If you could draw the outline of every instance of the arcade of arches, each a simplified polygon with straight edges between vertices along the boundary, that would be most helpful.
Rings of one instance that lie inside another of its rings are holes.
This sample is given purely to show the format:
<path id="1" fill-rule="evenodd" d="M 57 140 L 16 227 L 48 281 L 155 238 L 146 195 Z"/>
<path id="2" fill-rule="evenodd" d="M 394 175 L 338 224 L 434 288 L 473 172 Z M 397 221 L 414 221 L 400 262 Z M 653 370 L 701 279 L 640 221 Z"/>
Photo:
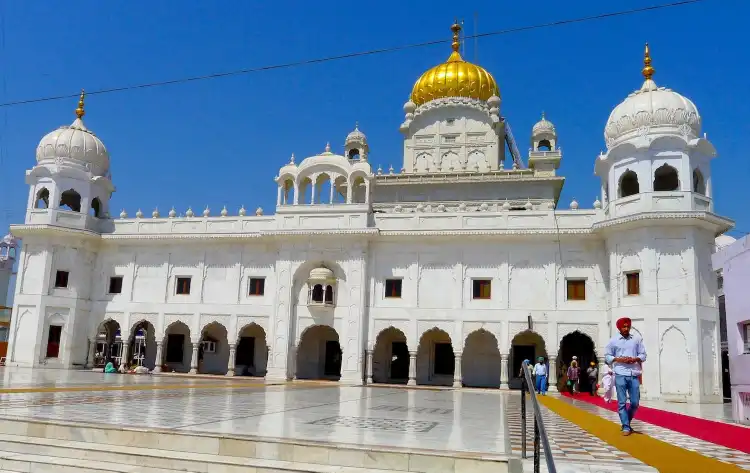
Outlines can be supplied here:
<path id="1" fill-rule="evenodd" d="M 265 376 L 268 352 L 265 331 L 256 324 L 249 324 L 241 329 L 236 340 L 230 343 L 226 328 L 218 322 L 209 323 L 202 329 L 199 340 L 192 340 L 190 328 L 183 322 L 175 322 L 167 327 L 162 337 L 157 337 L 154 326 L 149 321 L 141 321 L 133 325 L 128 332 L 123 333 L 119 324 L 113 320 L 107 320 L 99 326 L 94 342 L 90 344 L 88 363 L 90 367 L 101 368 L 110 362 L 122 372 L 131 370 L 137 367 L 144 367 L 155 372 L 169 372 L 214 374 L 218 375 Z"/>
<path id="2" fill-rule="evenodd" d="M 374 346 L 366 352 L 366 382 L 373 383 L 489 388 L 520 389 L 522 361 L 543 357 L 548 364 L 550 376 L 549 385 L 560 387 L 572 357 L 576 356 L 584 369 L 591 361 L 598 362 L 593 339 L 577 330 L 562 337 L 557 356 L 549 358 L 543 337 L 530 330 L 519 333 L 512 339 L 509 354 L 500 354 L 498 341 L 492 333 L 482 329 L 470 333 L 462 343 L 462 350 L 457 350 L 449 334 L 436 327 L 423 333 L 415 350 L 408 345 L 406 335 L 397 328 L 389 327 L 377 334 Z M 139 321 L 123 336 L 119 324 L 112 319 L 100 324 L 95 341 L 91 346 L 89 359 L 93 367 L 101 368 L 110 361 L 122 371 L 142 366 L 155 372 L 174 372 L 224 375 L 265 376 L 268 354 L 265 330 L 256 324 L 249 324 L 241 329 L 235 342 L 230 344 L 227 329 L 216 321 L 203 326 L 198 342 L 192 338 L 190 328 L 182 322 L 175 322 L 168 326 L 160 340 L 151 322 Z M 294 378 L 338 381 L 341 377 L 342 351 L 337 331 L 328 325 L 312 325 L 301 334 L 292 371 Z M 588 389 L 582 376 L 581 391 Z"/>

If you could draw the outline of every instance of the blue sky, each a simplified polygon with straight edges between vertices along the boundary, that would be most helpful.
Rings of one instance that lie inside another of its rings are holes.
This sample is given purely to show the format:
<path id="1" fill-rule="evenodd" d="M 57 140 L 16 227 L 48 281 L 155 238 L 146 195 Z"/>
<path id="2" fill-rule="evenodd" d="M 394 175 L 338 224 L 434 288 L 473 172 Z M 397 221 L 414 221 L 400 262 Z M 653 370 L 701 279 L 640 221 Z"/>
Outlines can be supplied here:
<path id="1" fill-rule="evenodd" d="M 453 17 L 465 18 L 469 35 L 476 12 L 480 33 L 655 4 L 657 0 L 497 2 L 484 0 L 464 3 L 443 1 L 273 2 L 175 0 L 114 2 L 68 0 L 64 9 L 51 0 L 1 3 L 4 44 L 0 50 L 0 102 L 73 93 L 82 88 L 93 90 L 308 59 L 448 38 Z M 342 151 L 344 138 L 357 120 L 370 141 L 372 163 L 401 168 L 402 137 L 398 129 L 412 84 L 424 70 L 448 58 L 449 44 L 445 44 L 334 62 L 177 85 L 92 96 L 87 101 L 86 125 L 100 136 L 110 151 L 116 192 L 111 205 L 115 216 L 124 207 L 132 217 L 139 207 L 148 215 L 157 205 L 164 215 L 173 206 L 183 214 L 189 205 L 198 214 L 207 204 L 216 215 L 225 204 L 234 215 L 243 203 L 250 212 L 260 205 L 271 214 L 277 193 L 273 177 L 293 152 L 299 159 L 322 151 L 329 140 L 334 150 Z M 543 109 L 556 125 L 564 155 L 560 173 L 567 177 L 560 205 L 565 209 L 573 197 L 589 208 L 600 188 L 592 169 L 596 155 L 604 148 L 603 127 L 612 108 L 641 84 L 643 42 L 651 42 L 657 84 L 678 90 L 698 104 L 708 136 L 720 153 L 713 166 L 716 211 L 736 220 L 738 231 L 750 232 L 750 214 L 743 191 L 750 175 L 746 138 L 750 136 L 748 66 L 750 55 L 743 35 L 750 12 L 750 2 L 739 0 L 709 0 L 704 3 L 622 17 L 480 39 L 477 52 L 480 64 L 493 73 L 501 88 L 502 114 L 508 118 L 525 155 L 530 130 Z M 0 108 L 0 229 L 22 222 L 28 190 L 23 173 L 34 165 L 34 150 L 42 135 L 74 120 L 75 99 Z M 466 46 L 467 60 L 475 57 L 473 39 Z"/>

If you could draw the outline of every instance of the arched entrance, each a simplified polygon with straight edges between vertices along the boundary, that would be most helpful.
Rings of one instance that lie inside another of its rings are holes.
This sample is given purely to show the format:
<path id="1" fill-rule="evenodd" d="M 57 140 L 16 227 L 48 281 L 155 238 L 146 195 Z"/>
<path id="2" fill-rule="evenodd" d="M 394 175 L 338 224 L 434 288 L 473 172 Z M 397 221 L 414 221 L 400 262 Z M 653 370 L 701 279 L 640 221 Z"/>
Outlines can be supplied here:
<path id="1" fill-rule="evenodd" d="M 417 351 L 416 382 L 421 385 L 429 385 L 452 386 L 455 369 L 455 357 L 450 336 L 444 331 L 433 327 L 422 335 Z"/>
<path id="2" fill-rule="evenodd" d="M 501 380 L 501 356 L 498 347 L 497 340 L 494 335 L 482 329 L 471 333 L 466 339 L 462 359 L 462 368 L 461 370 L 463 385 L 467 387 L 500 388 Z"/>
<path id="3" fill-rule="evenodd" d="M 527 359 L 533 363 L 540 356 L 547 359 L 547 354 L 544 340 L 540 335 L 531 330 L 526 330 L 516 335 L 511 342 L 510 362 L 509 373 L 509 389 L 521 389 L 521 369 L 523 361 Z"/>
<path id="4" fill-rule="evenodd" d="M 297 352 L 296 379 L 321 379 L 338 381 L 341 376 L 342 353 L 337 332 L 331 327 L 324 325 L 315 325 L 306 329 L 301 337 Z"/>
<path id="5" fill-rule="evenodd" d="M 147 321 L 141 321 L 132 326 L 129 342 L 128 358 L 126 366 L 130 367 L 135 366 L 143 366 L 151 370 L 155 367 L 156 355 L 155 327 Z"/>
<path id="6" fill-rule="evenodd" d="M 409 372 L 409 354 L 406 337 L 402 331 L 393 327 L 389 327 L 378 334 L 374 348 L 372 358 L 373 364 L 372 371 L 373 383 L 407 384 Z"/>
<path id="7" fill-rule="evenodd" d="M 198 365 L 197 372 L 203 374 L 209 374 L 226 375 L 228 370 L 229 356 L 229 350 L 227 332 L 226 328 L 221 324 L 217 322 L 211 322 L 203 328 L 198 353 Z"/>
<path id="8" fill-rule="evenodd" d="M 189 372 L 192 352 L 192 347 L 189 327 L 180 320 L 169 325 L 165 332 L 165 342 L 163 348 L 162 372 L 178 372 L 185 373 Z"/>
<path id="9" fill-rule="evenodd" d="M 589 392 L 591 388 L 590 384 L 586 375 L 586 369 L 590 366 L 590 362 L 595 362 L 598 369 L 598 361 L 595 350 L 595 342 L 587 335 L 577 330 L 567 334 L 561 339 L 557 362 L 558 372 L 557 380 L 562 381 L 573 358 L 575 355 L 581 369 L 580 378 L 580 388 L 581 392 Z"/>
<path id="10" fill-rule="evenodd" d="M 96 343 L 93 366 L 96 368 L 103 368 L 108 362 L 112 362 L 117 369 L 121 362 L 122 342 L 120 336 L 120 326 L 118 322 L 110 319 L 102 323 L 98 328 L 95 343 Z"/>
<path id="11" fill-rule="evenodd" d="M 236 347 L 235 364 L 235 375 L 240 376 L 265 376 L 267 367 L 268 351 L 265 331 L 258 324 L 252 323 L 243 327 L 239 334 Z"/>

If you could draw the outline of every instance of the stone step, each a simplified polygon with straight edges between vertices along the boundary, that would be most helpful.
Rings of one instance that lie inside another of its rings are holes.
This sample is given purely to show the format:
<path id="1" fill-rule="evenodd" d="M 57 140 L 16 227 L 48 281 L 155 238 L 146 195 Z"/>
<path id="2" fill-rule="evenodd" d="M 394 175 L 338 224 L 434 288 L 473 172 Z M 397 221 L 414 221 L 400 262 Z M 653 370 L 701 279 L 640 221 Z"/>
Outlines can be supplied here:
<path id="1" fill-rule="evenodd" d="M 18 461 L 11 455 L 21 455 L 71 459 L 75 462 L 85 461 L 92 462 L 91 471 L 141 471 L 150 473 L 156 471 L 184 471 L 206 473 L 233 472 L 277 472 L 353 473 L 376 472 L 460 473 L 515 473 L 521 471 L 520 459 L 458 452 L 441 452 L 357 445 L 344 445 L 331 443 L 294 441 L 283 439 L 233 437 L 169 430 L 161 431 L 117 428 L 105 426 L 3 419 L 0 423 L 0 449 L 8 455 L 7 461 Z M 110 463 L 118 467 L 131 469 L 96 470 L 93 465 Z M 0 468 L 15 470 L 13 466 L 0 463 Z M 46 471 L 22 469 L 16 471 Z"/>

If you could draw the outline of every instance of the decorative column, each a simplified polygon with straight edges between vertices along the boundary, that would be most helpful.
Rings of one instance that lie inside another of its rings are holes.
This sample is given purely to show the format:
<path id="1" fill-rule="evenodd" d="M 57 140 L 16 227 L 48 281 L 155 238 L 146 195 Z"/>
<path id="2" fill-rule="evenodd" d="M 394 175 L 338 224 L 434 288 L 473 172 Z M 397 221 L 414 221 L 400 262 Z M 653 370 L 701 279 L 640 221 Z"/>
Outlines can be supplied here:
<path id="1" fill-rule="evenodd" d="M 235 375 L 235 368 L 236 348 L 236 344 L 229 344 L 229 351 L 228 370 L 225 376 L 230 376 L 230 377 Z"/>
<path id="2" fill-rule="evenodd" d="M 126 341 L 122 344 L 121 361 L 119 369 L 120 372 L 123 373 L 127 372 L 128 368 L 129 351 L 130 345 L 129 340 L 129 336 L 121 338 Z"/>
<path id="3" fill-rule="evenodd" d="M 416 386 L 416 377 L 417 351 L 410 351 L 409 354 L 410 361 L 409 364 L 409 375 L 408 386 Z"/>
<path id="4" fill-rule="evenodd" d="M 508 372 L 509 354 L 501 354 L 501 384 L 500 389 L 508 389 L 509 387 L 508 383 L 509 379 Z"/>
<path id="5" fill-rule="evenodd" d="M 87 369 L 91 369 L 93 368 L 95 364 L 96 346 L 96 341 L 95 339 L 93 340 L 89 340 L 89 353 L 87 361 L 86 366 Z"/>
<path id="6" fill-rule="evenodd" d="M 454 374 L 453 387 L 458 388 L 462 387 L 462 377 L 461 368 L 462 352 L 456 352 L 454 358 Z"/>
<path id="7" fill-rule="evenodd" d="M 163 341 L 156 341 L 156 357 L 155 366 L 152 372 L 159 373 L 162 371 L 163 357 Z"/>
<path id="8" fill-rule="evenodd" d="M 367 350 L 366 354 L 367 354 L 366 360 L 367 365 L 366 370 L 367 368 L 366 374 L 367 372 L 366 384 L 373 384 L 373 350 Z"/>
<path id="9" fill-rule="evenodd" d="M 548 391 L 557 392 L 557 375 L 556 356 L 549 358 L 548 386 Z"/>
<path id="10" fill-rule="evenodd" d="M 198 365 L 198 355 L 200 343 L 192 343 L 192 352 L 190 368 L 189 374 L 196 374 L 198 370 L 197 371 Z"/>

